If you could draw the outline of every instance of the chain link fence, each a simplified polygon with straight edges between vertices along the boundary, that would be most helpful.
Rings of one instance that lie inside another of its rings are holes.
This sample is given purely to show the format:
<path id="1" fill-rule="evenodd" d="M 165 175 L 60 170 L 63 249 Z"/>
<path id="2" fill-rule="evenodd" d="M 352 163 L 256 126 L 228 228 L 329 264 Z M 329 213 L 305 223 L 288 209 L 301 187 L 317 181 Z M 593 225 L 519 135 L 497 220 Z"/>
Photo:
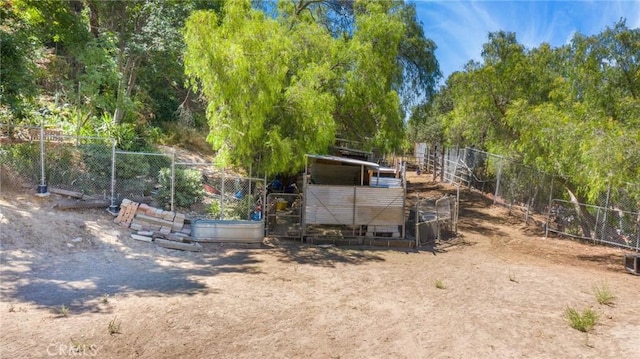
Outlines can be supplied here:
<path id="1" fill-rule="evenodd" d="M 0 162 L 2 166 L 2 179 L 5 185 L 9 185 L 18 183 L 36 188 L 45 185 L 82 194 L 87 197 L 107 199 L 111 197 L 110 182 L 110 160 L 113 141 L 107 138 L 72 136 L 62 134 L 56 130 L 49 130 L 38 127 L 18 127 L 14 126 L 9 129 L 3 125 L 1 132 Z"/>
<path id="2" fill-rule="evenodd" d="M 416 158 L 424 158 L 424 163 L 420 166 L 433 175 L 434 182 L 438 177 L 442 182 L 454 183 L 460 186 L 479 191 L 492 200 L 494 204 L 507 207 L 512 215 L 521 215 L 526 223 L 532 221 L 545 227 L 549 232 L 637 250 L 640 222 L 640 183 L 628 183 L 622 188 L 610 188 L 607 192 L 600 195 L 592 204 L 578 203 L 569 197 L 561 178 L 528 167 L 513 159 L 472 148 L 444 148 L 436 145 L 424 145 L 417 148 L 425 152 L 412 156 Z"/>
<path id="3" fill-rule="evenodd" d="M 64 135 L 58 130 L 50 130 L 40 127 L 18 127 L 1 125 L 0 130 L 0 179 L 4 187 L 19 184 L 33 188 L 43 195 L 50 188 L 82 194 L 84 198 L 106 199 L 111 204 L 108 209 L 114 213 L 124 198 L 160 208 L 185 212 L 194 218 L 262 220 L 265 205 L 266 188 L 264 179 L 245 177 L 217 168 L 211 163 L 178 162 L 175 154 L 121 151 L 116 149 L 114 139 L 83 137 Z"/>
<path id="4" fill-rule="evenodd" d="M 266 230 L 267 236 L 273 236 L 291 238 L 301 238 L 302 234 L 301 225 L 302 227 L 302 195 L 298 193 L 270 193 L 267 197 L 265 214 L 266 220 Z"/>
<path id="5" fill-rule="evenodd" d="M 547 233 L 551 232 L 559 235 L 592 241 L 596 243 L 606 244 L 640 251 L 640 212 L 632 212 L 624 211 L 619 208 L 609 208 L 567 201 L 558 199 L 553 199 L 550 212 L 545 226 Z"/>
<path id="6" fill-rule="evenodd" d="M 200 162 L 179 162 L 174 154 L 115 151 L 115 174 L 116 202 L 125 198 L 173 211 L 185 212 L 193 219 L 255 220 L 259 221 L 263 219 L 265 191 L 265 180 L 241 176 L 216 168 L 212 163 Z"/>

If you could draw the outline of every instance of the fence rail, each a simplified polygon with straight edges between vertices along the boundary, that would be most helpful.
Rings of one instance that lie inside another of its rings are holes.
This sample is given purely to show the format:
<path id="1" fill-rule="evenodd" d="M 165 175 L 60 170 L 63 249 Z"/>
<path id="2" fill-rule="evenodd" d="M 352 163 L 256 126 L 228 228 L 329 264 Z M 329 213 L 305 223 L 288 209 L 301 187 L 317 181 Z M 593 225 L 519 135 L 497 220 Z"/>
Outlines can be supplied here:
<path id="1" fill-rule="evenodd" d="M 125 198 L 163 208 L 188 212 L 193 218 L 238 219 L 262 220 L 266 193 L 265 180 L 242 176 L 217 168 L 211 163 L 179 162 L 174 153 L 133 152 L 116 149 L 115 142 L 112 138 L 82 137 L 62 134 L 60 130 L 52 130 L 41 127 L 24 127 L 0 125 L 0 160 L 3 182 L 12 181 L 32 185 L 40 194 L 45 195 L 49 186 L 110 200 L 109 210 L 115 213 L 121 201 Z"/>
<path id="2" fill-rule="evenodd" d="M 476 190 L 493 200 L 493 204 L 507 207 L 511 214 L 521 215 L 526 223 L 534 219 L 539 224 L 544 224 L 549 231 L 572 237 L 587 239 L 600 243 L 638 250 L 638 241 L 640 222 L 640 183 L 629 183 L 623 188 L 610 188 L 591 204 L 582 203 L 574 204 L 568 196 L 560 177 L 539 171 L 522 164 L 517 160 L 472 148 L 442 148 L 442 146 L 424 145 L 415 147 L 422 153 L 414 153 L 410 160 L 420 159 L 419 168 L 433 175 L 433 180 L 456 184 L 464 188 Z M 572 213 L 572 208 L 583 208 L 582 212 L 565 215 L 559 219 L 565 224 L 563 228 L 553 227 L 560 214 L 554 212 L 553 208 L 563 208 L 563 213 Z M 568 225 L 573 215 L 576 220 Z M 588 220 L 589 212 L 594 217 Z M 593 228 L 588 230 L 589 222 Z M 575 227 L 576 223 L 581 223 L 579 227 Z M 618 221 L 617 225 L 611 221 Z"/>
<path id="3" fill-rule="evenodd" d="M 614 208 L 609 208 L 557 199 L 553 199 L 545 227 L 547 233 L 552 232 L 560 235 L 636 250 L 640 250 L 640 212 L 629 212 Z"/>

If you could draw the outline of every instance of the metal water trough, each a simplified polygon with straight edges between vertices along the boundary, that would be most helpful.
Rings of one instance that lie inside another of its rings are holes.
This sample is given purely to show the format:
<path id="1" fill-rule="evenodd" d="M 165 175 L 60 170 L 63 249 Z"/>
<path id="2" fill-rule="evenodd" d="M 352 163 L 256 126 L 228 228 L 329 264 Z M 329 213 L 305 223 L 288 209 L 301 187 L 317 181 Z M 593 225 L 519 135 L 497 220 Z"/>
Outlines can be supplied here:
<path id="1" fill-rule="evenodd" d="M 624 264 L 626 269 L 631 273 L 636 275 L 640 275 L 640 254 L 625 254 L 624 259 Z"/>
<path id="2" fill-rule="evenodd" d="M 191 236 L 194 241 L 199 242 L 228 243 L 261 243 L 264 238 L 264 221 L 234 220 L 198 220 L 191 224 Z"/>

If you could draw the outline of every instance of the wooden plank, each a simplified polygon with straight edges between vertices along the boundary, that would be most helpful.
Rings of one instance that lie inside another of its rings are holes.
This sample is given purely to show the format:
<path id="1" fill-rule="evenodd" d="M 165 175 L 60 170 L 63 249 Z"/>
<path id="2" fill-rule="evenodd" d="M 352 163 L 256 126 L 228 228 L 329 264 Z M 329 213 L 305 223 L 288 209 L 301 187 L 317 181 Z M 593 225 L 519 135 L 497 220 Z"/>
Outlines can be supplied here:
<path id="1" fill-rule="evenodd" d="M 307 224 L 353 224 L 353 215 L 354 187 L 340 186 L 312 185 L 307 186 L 305 216 Z"/>
<path id="2" fill-rule="evenodd" d="M 404 189 L 400 188 L 386 188 L 356 187 L 356 223 L 364 225 L 401 225 L 404 218 Z"/>
<path id="3" fill-rule="evenodd" d="M 137 202 L 132 202 L 128 207 L 127 205 L 127 210 L 125 213 L 122 223 L 127 227 L 129 227 L 135 216 L 139 203 Z"/>
<path id="4" fill-rule="evenodd" d="M 118 224 L 122 222 L 122 218 L 123 218 L 126 211 L 126 207 L 122 207 L 121 205 L 120 210 L 117 216 L 114 220 L 115 221 L 113 222 Z"/>
<path id="5" fill-rule="evenodd" d="M 49 187 L 48 190 L 51 193 L 72 197 L 79 199 L 97 199 L 97 198 L 86 195 L 84 193 L 73 191 L 61 189 L 59 188 Z"/>
<path id="6" fill-rule="evenodd" d="M 188 243 L 192 242 L 190 236 L 180 233 L 170 233 L 165 236 L 166 239 L 169 240 L 180 242 Z"/>
<path id="7" fill-rule="evenodd" d="M 161 227 L 167 227 L 171 228 L 173 226 L 173 222 L 164 220 L 163 219 L 143 214 L 137 214 L 136 217 L 138 220 L 143 221 L 157 225 Z"/>
<path id="8" fill-rule="evenodd" d="M 163 239 L 158 238 L 153 241 L 160 246 L 165 248 L 182 250 L 187 251 L 193 251 L 198 252 L 202 251 L 202 246 L 198 243 L 185 243 L 179 242 Z"/>
<path id="9" fill-rule="evenodd" d="M 60 200 L 56 202 L 55 206 L 59 209 L 71 209 L 88 208 L 92 208 L 107 207 L 110 205 L 110 201 L 105 199 L 103 200 L 85 200 L 68 199 L 64 200 Z"/>
<path id="10" fill-rule="evenodd" d="M 133 202 L 125 198 L 126 199 L 123 199 L 120 206 L 120 210 L 117 217 L 114 220 L 115 223 L 121 223 L 124 217 L 127 210 L 127 207 L 131 205 Z"/>
<path id="11" fill-rule="evenodd" d="M 136 234 L 131 234 L 131 237 L 136 240 L 145 242 L 149 242 L 149 243 L 153 241 L 153 239 L 152 237 L 144 236 Z"/>

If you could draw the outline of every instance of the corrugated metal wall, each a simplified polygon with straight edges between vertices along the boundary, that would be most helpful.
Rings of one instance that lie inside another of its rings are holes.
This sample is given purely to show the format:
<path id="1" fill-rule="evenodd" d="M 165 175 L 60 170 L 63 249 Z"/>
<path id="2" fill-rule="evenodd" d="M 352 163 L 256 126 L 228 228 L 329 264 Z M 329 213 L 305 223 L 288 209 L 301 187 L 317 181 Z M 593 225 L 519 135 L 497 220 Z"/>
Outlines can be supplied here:
<path id="1" fill-rule="evenodd" d="M 306 203 L 304 224 L 372 225 L 402 225 L 404 218 L 404 188 L 377 188 L 358 186 L 339 186 L 315 185 L 309 184 L 306 188 L 305 199 Z"/>

